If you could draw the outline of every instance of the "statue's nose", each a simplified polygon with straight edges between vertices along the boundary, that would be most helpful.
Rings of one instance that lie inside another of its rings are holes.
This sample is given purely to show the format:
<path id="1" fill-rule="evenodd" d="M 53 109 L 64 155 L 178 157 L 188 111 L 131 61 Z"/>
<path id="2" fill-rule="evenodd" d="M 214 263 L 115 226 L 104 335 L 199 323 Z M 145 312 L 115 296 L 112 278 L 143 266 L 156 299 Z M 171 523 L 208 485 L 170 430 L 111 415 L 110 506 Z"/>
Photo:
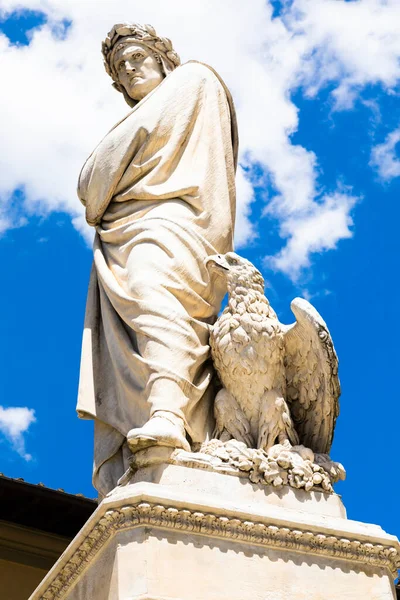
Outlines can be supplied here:
<path id="1" fill-rule="evenodd" d="M 125 68 L 127 72 L 134 72 L 136 70 L 134 66 L 128 61 L 126 61 L 125 64 Z"/>

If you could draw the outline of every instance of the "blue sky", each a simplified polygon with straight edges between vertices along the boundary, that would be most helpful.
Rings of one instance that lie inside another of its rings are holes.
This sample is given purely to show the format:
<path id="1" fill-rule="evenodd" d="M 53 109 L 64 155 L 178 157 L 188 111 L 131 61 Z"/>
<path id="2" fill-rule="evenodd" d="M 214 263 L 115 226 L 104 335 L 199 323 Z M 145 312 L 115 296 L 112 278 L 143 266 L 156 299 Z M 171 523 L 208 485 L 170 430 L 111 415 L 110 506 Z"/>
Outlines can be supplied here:
<path id="1" fill-rule="evenodd" d="M 359 3 L 323 0 L 274 3 L 275 12 L 257 0 L 248 19 L 265 19 L 269 45 L 245 47 L 249 78 L 263 69 L 259 82 L 261 103 L 249 104 L 251 82 L 237 82 L 228 58 L 241 30 L 228 8 L 214 19 L 232 18 L 231 37 L 207 51 L 201 44 L 191 47 L 189 39 L 165 32 L 184 47 L 183 55 L 216 64 L 231 87 L 238 106 L 239 126 L 243 143 L 238 187 L 241 216 L 238 235 L 241 252 L 264 272 L 267 294 L 283 322 L 292 322 L 289 304 L 293 297 L 304 294 L 314 304 L 329 325 L 339 357 L 342 388 L 341 409 L 331 455 L 347 469 L 347 480 L 337 485 L 351 519 L 380 524 L 388 532 L 400 535 L 397 501 L 399 495 L 398 458 L 398 365 L 400 361 L 398 307 L 400 153 L 396 133 L 400 125 L 399 88 L 399 43 L 390 44 L 396 4 L 367 0 L 356 26 L 358 46 L 346 55 L 343 26 L 329 32 L 337 46 L 323 45 L 328 26 L 321 9 L 360 10 Z M 38 12 L 13 13 L 13 2 L 0 3 L 0 55 L 9 73 L 3 108 L 10 114 L 1 136 L 8 141 L 0 152 L 0 256 L 3 282 L 0 300 L 1 355 L 0 402 L 1 471 L 6 475 L 94 497 L 91 479 L 93 424 L 77 419 L 75 412 L 83 318 L 91 258 L 89 238 L 74 191 L 79 165 L 108 128 L 126 111 L 122 98 L 111 89 L 98 55 L 101 36 L 136 3 L 117 1 L 118 10 L 104 9 L 74 63 L 70 57 L 72 44 L 80 39 L 87 2 L 74 11 L 66 2 L 50 2 L 47 14 L 39 2 L 27 1 L 25 6 Z M 37 84 L 27 88 L 22 105 L 18 66 L 21 55 L 30 73 L 37 73 Z M 151 22 L 159 4 L 154 0 L 147 20 L 141 11 L 136 19 Z M 272 60 L 283 59 L 278 74 L 269 66 Z M 64 95 L 53 97 L 55 80 Z M 361 59 L 375 46 L 366 66 Z M 20 135 L 14 149 L 12 134 L 16 130 Z M 334 198 L 334 212 L 329 212 L 329 198 Z M 336 13 L 332 13 L 329 26 L 334 27 Z"/>

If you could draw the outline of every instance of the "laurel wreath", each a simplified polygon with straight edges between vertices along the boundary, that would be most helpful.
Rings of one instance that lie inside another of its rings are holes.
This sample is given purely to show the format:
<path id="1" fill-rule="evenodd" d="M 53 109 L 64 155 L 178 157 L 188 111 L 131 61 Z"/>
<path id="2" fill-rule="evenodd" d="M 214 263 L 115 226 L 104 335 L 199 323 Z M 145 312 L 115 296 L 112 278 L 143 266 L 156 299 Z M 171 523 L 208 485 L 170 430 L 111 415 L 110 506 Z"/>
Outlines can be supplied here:
<path id="1" fill-rule="evenodd" d="M 153 50 L 163 54 L 165 59 L 170 62 L 173 69 L 180 65 L 180 57 L 175 51 L 169 38 L 158 36 L 154 27 L 148 24 L 142 25 L 135 23 L 134 24 L 125 23 L 123 24 L 115 24 L 102 43 L 102 52 L 104 59 L 104 63 L 107 73 L 111 76 L 114 81 L 117 81 L 117 75 L 114 71 L 111 61 L 111 54 L 114 47 L 120 38 L 125 37 L 132 37 L 145 44 Z"/>

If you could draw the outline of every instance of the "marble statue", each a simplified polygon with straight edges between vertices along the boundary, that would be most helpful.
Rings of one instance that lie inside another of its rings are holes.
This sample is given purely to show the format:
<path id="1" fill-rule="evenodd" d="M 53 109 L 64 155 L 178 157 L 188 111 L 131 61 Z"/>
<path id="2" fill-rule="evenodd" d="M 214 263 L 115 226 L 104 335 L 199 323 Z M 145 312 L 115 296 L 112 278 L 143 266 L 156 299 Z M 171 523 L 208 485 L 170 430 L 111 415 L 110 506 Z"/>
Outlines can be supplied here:
<path id="1" fill-rule="evenodd" d="M 339 385 L 336 353 L 324 321 L 308 302 L 297 299 L 291 304 L 298 321 L 293 327 L 280 324 L 265 295 L 262 275 L 252 264 L 232 252 L 235 211 L 235 171 L 237 160 L 237 132 L 234 108 L 229 91 L 212 68 L 194 61 L 182 65 L 169 39 L 159 37 L 152 26 L 125 23 L 113 26 L 102 47 L 106 70 L 132 109 L 102 140 L 85 163 L 79 178 L 78 194 L 86 209 L 87 222 L 95 227 L 94 260 L 88 295 L 82 352 L 78 407 L 79 416 L 95 420 L 94 484 L 102 497 L 130 477 L 133 469 L 166 459 L 187 464 L 204 462 L 204 468 L 247 470 L 251 481 L 310 488 L 317 485 L 331 492 L 333 483 L 344 476 L 343 466 L 330 460 L 329 454 L 338 409 Z M 229 294 L 228 306 L 216 322 L 225 291 Z"/>
<path id="2" fill-rule="evenodd" d="M 250 446 L 267 450 L 277 443 L 295 445 L 301 444 L 318 453 L 329 453 L 332 443 L 335 423 L 339 412 L 338 400 L 340 393 L 337 357 L 330 334 L 324 321 L 312 305 L 304 299 L 297 298 L 290 305 L 298 321 L 294 325 L 286 326 L 280 323 L 275 312 L 264 294 L 264 281 L 260 272 L 249 261 L 230 251 L 224 256 L 218 255 L 207 258 L 207 263 L 213 271 L 217 270 L 226 279 L 229 298 L 228 305 L 213 327 L 210 339 L 212 357 L 223 386 L 215 398 L 216 438 L 226 441 L 233 438 Z"/>
<path id="3" fill-rule="evenodd" d="M 84 164 L 78 183 L 78 196 L 85 206 L 87 222 L 95 228 L 94 261 L 89 287 L 83 339 L 77 414 L 95 421 L 94 484 L 101 496 L 108 493 L 128 467 L 131 454 L 153 446 L 163 446 L 187 450 L 208 438 L 213 428 L 213 369 L 209 356 L 209 331 L 218 313 L 225 290 L 221 279 L 206 268 L 205 260 L 208 256 L 232 250 L 235 213 L 235 171 L 237 159 L 237 131 L 235 113 L 230 93 L 221 79 L 211 67 L 192 61 L 182 65 L 169 39 L 158 36 L 153 26 L 123 23 L 114 26 L 104 41 L 102 48 L 106 70 L 132 109 L 101 141 Z"/>
<path id="4" fill-rule="evenodd" d="M 265 295 L 263 277 L 253 264 L 233 252 L 237 142 L 235 114 L 229 92 L 217 74 L 206 65 L 192 61 L 182 65 L 169 39 L 159 37 L 150 25 L 122 24 L 113 27 L 102 47 L 107 72 L 132 109 L 101 141 L 82 168 L 78 189 L 89 223 L 95 227 L 94 260 L 87 303 L 78 405 L 79 415 L 95 421 L 94 482 L 102 502 L 32 595 L 30 600 L 103 600 L 150 599 L 280 600 L 395 599 L 393 580 L 400 566 L 400 543 L 375 525 L 348 520 L 341 498 L 333 492 L 333 484 L 345 476 L 344 468 L 329 457 L 339 406 L 338 360 L 328 328 L 318 312 L 304 299 L 295 299 L 291 305 L 297 322 L 283 326 Z M 227 292 L 229 302 L 220 316 L 221 301 Z"/>
<path id="5" fill-rule="evenodd" d="M 332 484 L 346 475 L 341 463 L 334 463 L 329 456 L 339 407 L 340 385 L 338 375 L 338 360 L 328 328 L 316 309 L 307 300 L 296 298 L 290 305 L 297 320 L 295 324 L 287 326 L 280 323 L 264 292 L 264 279 L 252 263 L 232 251 L 223 255 L 210 256 L 205 261 L 211 272 L 218 273 L 225 282 L 228 293 L 228 304 L 211 329 L 210 341 L 212 358 L 222 385 L 216 396 L 214 409 L 216 425 L 211 442 L 203 443 L 202 452 L 218 457 L 239 470 L 248 471 L 253 483 L 271 483 L 277 487 L 287 485 L 308 490 L 317 487 L 332 491 Z"/>

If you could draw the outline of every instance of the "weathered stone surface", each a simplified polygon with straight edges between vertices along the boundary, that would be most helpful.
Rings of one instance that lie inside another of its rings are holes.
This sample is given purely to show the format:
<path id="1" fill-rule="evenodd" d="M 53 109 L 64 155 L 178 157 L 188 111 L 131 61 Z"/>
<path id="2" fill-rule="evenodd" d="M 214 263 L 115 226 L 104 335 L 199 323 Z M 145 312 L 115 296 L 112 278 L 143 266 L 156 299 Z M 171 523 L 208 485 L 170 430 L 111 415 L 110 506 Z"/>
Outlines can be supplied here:
<path id="1" fill-rule="evenodd" d="M 388 600 L 394 598 L 393 576 L 399 564 L 400 548 L 397 539 L 385 533 L 380 527 L 347 520 L 341 500 L 335 495 L 286 488 L 277 493 L 235 477 L 173 465 L 160 465 L 138 471 L 131 485 L 118 488 L 105 499 L 31 598 L 35 600 L 43 599 L 94 600 L 170 599 L 283 600 L 289 599 L 311 600 L 347 598 L 354 600 Z"/>

